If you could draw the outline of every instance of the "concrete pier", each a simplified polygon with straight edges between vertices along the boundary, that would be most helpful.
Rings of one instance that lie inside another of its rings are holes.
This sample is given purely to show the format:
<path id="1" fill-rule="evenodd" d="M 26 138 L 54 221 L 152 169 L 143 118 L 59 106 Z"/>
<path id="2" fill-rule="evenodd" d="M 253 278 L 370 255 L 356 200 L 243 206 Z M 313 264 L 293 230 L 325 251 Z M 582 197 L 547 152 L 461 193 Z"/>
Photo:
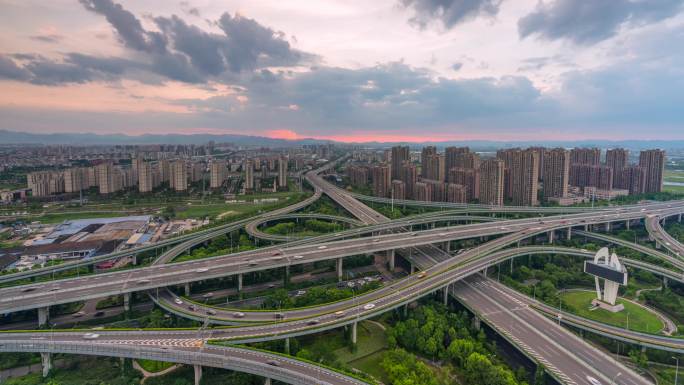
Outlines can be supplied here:
<path id="1" fill-rule="evenodd" d="M 38 326 L 39 328 L 46 325 L 49 319 L 49 307 L 41 307 L 43 308 L 38 308 Z"/>
<path id="2" fill-rule="evenodd" d="M 200 384 L 202 377 L 202 366 L 200 365 L 194 365 L 194 384 L 196 385 L 200 385 Z"/>
<path id="3" fill-rule="evenodd" d="M 336 261 L 336 267 L 337 277 L 338 281 L 341 281 L 343 277 L 343 258 L 338 258 Z"/>
<path id="4" fill-rule="evenodd" d="M 43 378 L 47 378 L 49 374 L 52 369 L 52 363 L 51 354 L 49 353 L 40 353 L 41 357 L 42 370 L 42 374 Z"/>

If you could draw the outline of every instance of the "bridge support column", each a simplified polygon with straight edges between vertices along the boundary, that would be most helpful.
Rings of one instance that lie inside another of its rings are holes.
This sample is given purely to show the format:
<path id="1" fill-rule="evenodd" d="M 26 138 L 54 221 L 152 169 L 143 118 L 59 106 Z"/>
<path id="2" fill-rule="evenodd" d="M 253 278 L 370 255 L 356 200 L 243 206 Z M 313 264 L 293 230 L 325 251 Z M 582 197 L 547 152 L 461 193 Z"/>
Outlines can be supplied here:
<path id="1" fill-rule="evenodd" d="M 188 297 L 189 297 L 191 293 L 190 285 L 189 281 L 188 283 L 185 283 L 184 286 L 185 296 Z"/>
<path id="2" fill-rule="evenodd" d="M 290 281 L 290 266 L 288 265 L 289 266 L 285 266 L 284 277 L 284 286 L 286 289 L 289 285 Z"/>
<path id="3" fill-rule="evenodd" d="M 625 222 L 625 226 L 626 230 L 630 230 L 630 220 L 626 220 Z"/>
<path id="4" fill-rule="evenodd" d="M 356 345 L 357 341 L 357 326 L 358 322 L 354 322 L 353 324 L 352 322 L 351 336 L 351 340 L 353 345 Z"/>
<path id="5" fill-rule="evenodd" d="M 49 307 L 41 307 L 43 308 L 38 308 L 38 328 L 42 327 L 46 325 L 49 319 Z"/>
<path id="6" fill-rule="evenodd" d="M 338 258 L 336 261 L 336 267 L 337 277 L 338 281 L 342 281 L 343 275 L 343 258 Z"/>
<path id="7" fill-rule="evenodd" d="M 284 350 L 285 354 L 290 354 L 290 338 L 288 337 L 289 338 L 285 338 L 284 343 Z"/>
<path id="8" fill-rule="evenodd" d="M 43 378 L 47 378 L 49 374 L 52 369 L 52 363 L 51 354 L 49 353 L 40 353 L 41 357 L 42 369 L 42 374 Z"/>
<path id="9" fill-rule="evenodd" d="M 238 274 L 238 284 L 237 288 L 238 292 L 241 292 L 243 289 L 243 274 Z"/>
<path id="10" fill-rule="evenodd" d="M 195 385 L 199 385 L 201 381 L 202 375 L 202 366 L 200 365 L 194 365 L 194 383 Z"/>
<path id="11" fill-rule="evenodd" d="M 610 232 L 611 230 L 611 223 L 609 222 L 608 221 L 605 225 L 606 229 L 606 232 Z"/>
<path id="12" fill-rule="evenodd" d="M 479 317 L 475 316 L 472 320 L 472 325 L 475 330 L 480 330 L 481 326 L 481 322 Z"/>
<path id="13" fill-rule="evenodd" d="M 266 376 L 264 383 L 264 385 L 271 385 L 271 379 L 267 377 Z"/>
<path id="14" fill-rule="evenodd" d="M 680 222 L 681 224 L 682 220 L 682 215 L 681 212 L 678 216 L 678 222 Z"/>
<path id="15" fill-rule="evenodd" d="M 571 240 L 572 238 L 572 227 L 569 227 L 567 230 L 567 240 Z"/>
<path id="16" fill-rule="evenodd" d="M 584 227 L 584 231 L 587 232 L 589 231 L 589 225 L 585 224 Z"/>
<path id="17" fill-rule="evenodd" d="M 668 279 L 667 277 L 663 277 L 663 279 L 662 284 L 663 288 L 667 288 L 668 286 Z"/>
<path id="18" fill-rule="evenodd" d="M 448 293 L 449 285 L 446 285 L 443 289 L 443 302 L 446 307 L 448 304 Z"/>
<path id="19" fill-rule="evenodd" d="M 390 272 L 394 272 L 395 268 L 395 250 L 393 249 L 387 251 L 388 263 Z"/>
<path id="20" fill-rule="evenodd" d="M 553 244 L 554 240 L 554 231 L 552 230 L 548 232 L 548 238 L 549 244 Z"/>
<path id="21" fill-rule="evenodd" d="M 410 274 L 413 274 L 415 271 L 415 266 L 411 261 L 410 266 Z"/>
<path id="22" fill-rule="evenodd" d="M 135 265 L 133 266 L 137 265 L 137 254 L 134 254 L 132 257 L 132 265 Z"/>
<path id="23" fill-rule="evenodd" d="M 442 248 L 445 252 L 449 253 L 450 251 L 450 246 L 451 242 L 449 241 L 444 241 L 443 244 Z"/>
<path id="24" fill-rule="evenodd" d="M 125 313 L 130 311 L 130 304 L 131 294 L 129 293 L 124 293 L 123 296 L 123 303 Z"/>

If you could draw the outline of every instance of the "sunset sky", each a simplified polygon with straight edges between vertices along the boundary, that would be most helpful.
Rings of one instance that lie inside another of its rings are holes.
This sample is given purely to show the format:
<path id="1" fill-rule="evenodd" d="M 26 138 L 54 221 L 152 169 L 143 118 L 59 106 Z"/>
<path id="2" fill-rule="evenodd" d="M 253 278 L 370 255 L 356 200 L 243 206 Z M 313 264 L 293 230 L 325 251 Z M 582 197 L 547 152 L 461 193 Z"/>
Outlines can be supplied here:
<path id="1" fill-rule="evenodd" d="M 394 141 L 574 139 L 684 139 L 684 0 L 314 0 L 310 1 L 258 0 L 135 1 L 107 0 L 0 0 L 0 129 L 28 132 L 150 133 L 228 133 L 293 139 L 310 137 L 352 141 Z"/>

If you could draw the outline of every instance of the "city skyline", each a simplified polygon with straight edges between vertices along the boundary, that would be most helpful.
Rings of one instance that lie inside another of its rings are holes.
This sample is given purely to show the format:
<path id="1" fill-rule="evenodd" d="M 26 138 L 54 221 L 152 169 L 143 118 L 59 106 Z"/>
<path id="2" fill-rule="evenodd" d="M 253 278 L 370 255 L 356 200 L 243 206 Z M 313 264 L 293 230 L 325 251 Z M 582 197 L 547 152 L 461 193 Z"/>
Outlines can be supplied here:
<path id="1" fill-rule="evenodd" d="M 543 137 L 549 140 L 608 139 L 683 139 L 681 106 L 681 52 L 675 48 L 684 30 L 681 1 L 663 1 L 647 6 L 635 1 L 618 1 L 604 4 L 588 1 L 549 0 L 538 4 L 534 1 L 435 2 L 424 0 L 380 1 L 368 7 L 360 3 L 329 1 L 315 3 L 187 2 L 170 3 L 86 0 L 79 2 L 3 2 L 0 48 L 0 82 L 6 91 L 0 101 L 0 128 L 24 132 L 75 132 L 144 134 L 183 133 L 246 134 L 288 139 L 313 138 L 360 142 L 372 141 L 527 140 Z"/>

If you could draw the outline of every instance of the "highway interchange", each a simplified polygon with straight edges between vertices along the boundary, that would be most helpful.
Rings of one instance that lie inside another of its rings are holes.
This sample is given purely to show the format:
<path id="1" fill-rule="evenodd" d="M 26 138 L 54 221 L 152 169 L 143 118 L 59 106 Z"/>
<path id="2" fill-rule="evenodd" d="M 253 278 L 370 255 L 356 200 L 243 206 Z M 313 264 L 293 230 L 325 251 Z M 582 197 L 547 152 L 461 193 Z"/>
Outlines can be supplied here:
<path id="1" fill-rule="evenodd" d="M 684 202 L 680 201 L 608 208 L 546 217 L 494 221 L 416 231 L 410 230 L 410 220 L 390 221 L 344 191 L 327 183 L 314 171 L 305 176 L 316 189 L 316 198 L 324 192 L 362 222 L 371 226 L 317 238 L 314 243 L 303 242 L 187 262 L 167 264 L 176 256 L 193 246 L 213 237 L 224 229 L 203 233 L 182 243 L 161 258 L 161 262 L 152 266 L 125 271 L 0 289 L 0 312 L 5 313 L 106 296 L 148 290 L 161 305 L 175 313 L 219 323 L 248 323 L 239 327 L 196 330 L 103 332 L 96 345 L 105 347 L 116 346 L 124 351 L 110 355 L 133 356 L 131 351 L 124 352 L 129 345 L 137 346 L 140 354 L 166 354 L 165 361 L 186 350 L 212 352 L 220 348 L 203 343 L 211 338 L 237 342 L 247 342 L 290 337 L 348 325 L 355 326 L 358 321 L 406 304 L 455 282 L 463 282 L 451 288 L 466 297 L 470 295 L 463 287 L 476 287 L 468 284 L 481 271 L 504 260 L 533 250 L 512 251 L 504 248 L 527 238 L 563 229 L 646 219 L 648 228 L 659 233 L 651 218 L 663 218 L 684 212 Z M 164 287 L 173 285 L 316 261 L 379 252 L 394 250 L 404 255 L 428 274 L 423 279 L 416 274 L 355 298 L 312 308 L 273 312 L 242 312 L 239 317 L 234 310 L 218 310 L 216 314 L 208 315 L 203 307 L 194 312 L 174 304 L 175 298 Z M 277 366 L 264 364 L 274 356 L 261 352 L 256 360 L 253 351 L 233 348 L 252 358 L 252 363 L 238 369 L 276 379 L 287 370 L 303 377 L 291 383 L 356 383 L 354 379 L 304 363 L 293 368 L 287 363 Z M 53 350 L 41 350 L 40 344 L 47 344 L 46 333 L 0 333 L 0 350 L 25 349 L 36 351 L 63 351 L 68 348 L 81 349 L 83 332 L 58 332 L 48 333 Z M 450 258 L 448 253 L 435 247 L 447 241 L 482 237 L 496 238 Z M 641 377 L 615 363 L 606 363 L 600 369 L 604 374 L 593 374 L 600 379 L 618 369 L 623 373 L 619 380 L 632 384 L 646 383 Z M 562 382 L 579 384 L 587 382 L 568 376 L 574 358 L 563 367 L 546 365 L 549 372 Z M 213 365 L 208 357 L 201 362 L 175 361 L 219 367 L 230 366 L 224 359 Z M 263 222 L 268 217 L 285 214 L 295 210 L 286 208 L 257 219 Z M 476 206 L 475 212 L 493 212 L 492 207 Z M 668 256 L 674 266 L 680 268 L 682 263 L 676 258 Z M 545 318 L 536 311 L 530 311 L 541 318 L 526 321 L 531 324 Z M 264 365 L 281 374 L 265 373 Z M 539 310 L 542 306 L 526 303 L 527 307 Z M 160 341 L 170 343 L 159 352 Z M 454 215 L 450 220 L 463 220 L 462 216 Z M 672 248 L 682 246 L 668 240 Z M 671 278 L 677 278 L 679 273 L 669 272 Z M 315 373 L 320 378 L 315 378 L 303 372 Z M 282 313 L 282 318 L 275 319 L 276 313 Z M 243 226 L 249 222 L 242 221 L 236 226 Z M 297 208 L 305 207 L 313 198 Z M 594 350 L 582 341 L 586 349 Z M 533 340 L 538 337 L 522 335 Z M 665 240 L 666 233 L 658 235 Z"/>

